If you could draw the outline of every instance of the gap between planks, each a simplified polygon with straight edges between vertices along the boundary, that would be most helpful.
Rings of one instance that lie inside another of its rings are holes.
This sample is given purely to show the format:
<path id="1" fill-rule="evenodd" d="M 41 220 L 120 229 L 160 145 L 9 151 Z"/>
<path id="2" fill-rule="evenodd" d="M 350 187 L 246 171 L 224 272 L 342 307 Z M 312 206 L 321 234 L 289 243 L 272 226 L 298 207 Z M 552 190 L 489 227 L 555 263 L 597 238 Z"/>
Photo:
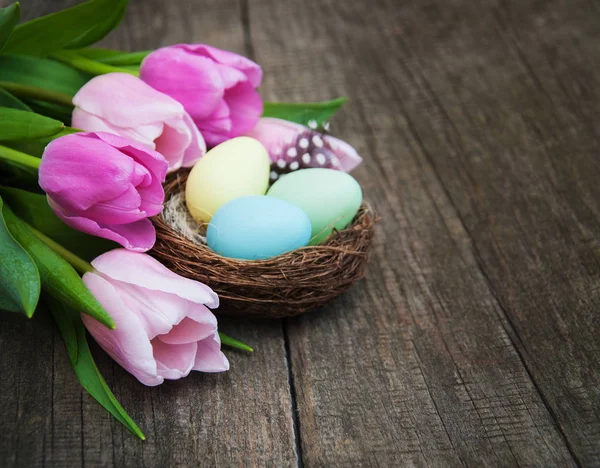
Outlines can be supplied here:
<path id="1" fill-rule="evenodd" d="M 401 108 L 412 136 L 417 143 L 445 196 L 469 241 L 470 249 L 478 268 L 486 283 L 488 291 L 495 301 L 499 315 L 500 322 L 510 340 L 511 344 L 541 400 L 551 417 L 553 422 L 565 445 L 577 466 L 582 466 L 581 462 L 577 456 L 568 438 L 560 424 L 554 410 L 547 399 L 522 353 L 518 343 L 523 341 L 505 308 L 499 298 L 491 280 L 481 260 L 481 254 L 476 245 L 474 236 L 464 220 L 434 162 L 429 151 L 424 145 L 418 132 L 415 128 L 406 110 Z M 431 103 L 439 109 L 441 114 L 454 132 L 460 147 L 460 134 L 441 103 L 433 91 L 426 78 L 421 72 L 421 66 L 414 67 L 425 86 L 421 88 L 428 94 Z M 401 62 L 415 87 L 419 86 L 411 71 Z M 406 51 L 406 46 L 400 38 L 404 51 Z M 399 103 L 402 97 L 397 96 Z M 373 157 L 377 159 L 376 152 Z M 396 90 L 392 88 L 395 95 Z"/>
<path id="2" fill-rule="evenodd" d="M 295 384 L 293 373 L 293 366 L 290 345 L 290 339 L 288 331 L 290 319 L 280 319 L 284 342 L 285 360 L 287 368 L 288 385 L 290 394 L 290 409 L 293 426 L 294 440 L 294 446 L 298 468 L 304 468 L 300 422 Z M 242 26 L 246 56 L 255 61 L 255 51 L 252 40 L 251 29 L 249 0 L 240 0 L 240 18 Z"/>
<path id="3" fill-rule="evenodd" d="M 290 319 L 281 319 L 284 340 L 285 356 L 288 373 L 288 383 L 290 391 L 290 396 L 292 416 L 294 436 L 296 457 L 297 457 L 297 464 L 298 468 L 304 468 L 300 421 L 298 408 L 295 382 L 293 374 L 293 365 L 290 347 L 290 339 L 288 331 Z"/>

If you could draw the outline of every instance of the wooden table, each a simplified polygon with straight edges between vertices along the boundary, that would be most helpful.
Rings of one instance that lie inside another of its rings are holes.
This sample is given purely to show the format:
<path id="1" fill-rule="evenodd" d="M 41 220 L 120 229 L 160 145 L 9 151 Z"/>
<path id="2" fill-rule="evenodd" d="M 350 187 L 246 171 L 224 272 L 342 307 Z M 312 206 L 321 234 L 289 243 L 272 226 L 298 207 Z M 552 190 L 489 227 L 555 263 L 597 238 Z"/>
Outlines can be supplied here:
<path id="1" fill-rule="evenodd" d="M 256 346 L 253 356 L 230 352 L 231 372 L 219 375 L 194 374 L 186 379 L 147 389 L 94 347 L 101 370 L 118 398 L 148 436 L 146 443 L 133 438 L 81 389 L 71 371 L 62 342 L 42 310 L 32 321 L 5 313 L 0 320 L 0 465 L 4 467 L 89 467 L 270 466 L 278 467 L 437 466 L 600 466 L 600 44 L 600 3 L 596 0 L 178 0 L 132 0 L 124 23 L 104 44 L 136 51 L 178 42 L 205 42 L 250 56 L 260 63 L 266 73 L 261 91 L 266 100 L 312 101 L 347 95 L 352 100 L 334 120 L 331 130 L 357 147 L 365 162 L 355 173 L 368 199 L 382 217 L 366 278 L 319 313 L 281 321 L 221 320 L 221 329 Z M 76 1 L 23 0 L 28 17 L 53 11 Z"/>

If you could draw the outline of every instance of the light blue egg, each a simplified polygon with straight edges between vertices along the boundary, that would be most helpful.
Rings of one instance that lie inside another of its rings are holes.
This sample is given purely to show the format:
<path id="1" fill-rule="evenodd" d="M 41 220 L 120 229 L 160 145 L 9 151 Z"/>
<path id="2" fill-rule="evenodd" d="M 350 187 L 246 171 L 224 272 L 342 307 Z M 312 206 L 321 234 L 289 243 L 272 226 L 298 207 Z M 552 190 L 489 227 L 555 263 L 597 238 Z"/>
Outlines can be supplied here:
<path id="1" fill-rule="evenodd" d="M 246 196 L 230 201 L 219 208 L 210 221 L 207 232 L 207 244 L 214 251 L 222 256 L 241 259 L 254 260 L 270 258 L 296 249 L 307 245 L 310 239 L 312 229 L 310 221 L 306 213 L 301 209 L 283 200 L 272 197 L 262 196 Z"/>

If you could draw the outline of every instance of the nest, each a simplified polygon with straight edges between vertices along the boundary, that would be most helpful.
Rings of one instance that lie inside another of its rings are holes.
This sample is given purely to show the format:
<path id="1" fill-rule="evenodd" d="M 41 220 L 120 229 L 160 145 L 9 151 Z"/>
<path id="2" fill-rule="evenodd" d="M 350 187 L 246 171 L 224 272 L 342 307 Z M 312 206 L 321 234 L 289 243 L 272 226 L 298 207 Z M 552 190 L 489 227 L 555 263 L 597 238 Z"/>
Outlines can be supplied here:
<path id="1" fill-rule="evenodd" d="M 304 247 L 269 259 L 253 261 L 228 258 L 219 255 L 206 246 L 201 227 L 191 218 L 185 206 L 184 192 L 188 171 L 182 171 L 169 177 L 165 185 L 165 208 L 162 213 L 152 219 L 157 231 L 157 241 L 150 253 L 167 267 L 178 274 L 208 285 L 220 296 L 221 304 L 217 312 L 224 315 L 264 318 L 277 318 L 298 315 L 320 307 L 338 296 L 357 280 L 363 277 L 376 220 L 369 207 L 364 203 L 349 227 L 341 231 L 336 231 L 321 245 Z"/>

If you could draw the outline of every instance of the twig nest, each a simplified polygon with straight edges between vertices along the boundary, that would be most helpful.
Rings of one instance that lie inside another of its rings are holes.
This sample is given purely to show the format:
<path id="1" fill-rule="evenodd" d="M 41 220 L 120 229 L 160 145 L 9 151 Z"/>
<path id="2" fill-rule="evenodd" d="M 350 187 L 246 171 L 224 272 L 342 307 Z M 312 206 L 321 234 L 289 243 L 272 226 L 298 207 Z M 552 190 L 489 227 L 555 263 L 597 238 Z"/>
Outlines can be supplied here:
<path id="1" fill-rule="evenodd" d="M 277 318 L 297 315 L 320 307 L 344 292 L 349 286 L 363 276 L 369 247 L 374 233 L 375 217 L 367 205 L 363 204 L 356 217 L 348 227 L 340 232 L 336 231 L 321 245 L 304 247 L 266 260 L 239 260 L 218 255 L 207 246 L 202 227 L 193 220 L 186 207 L 184 193 L 188 171 L 182 171 L 170 176 L 165 185 L 165 207 L 162 213 L 152 219 L 157 231 L 157 241 L 150 253 L 175 273 L 208 284 L 221 298 L 221 306 L 215 311 L 220 314 L 261 318 Z"/>

